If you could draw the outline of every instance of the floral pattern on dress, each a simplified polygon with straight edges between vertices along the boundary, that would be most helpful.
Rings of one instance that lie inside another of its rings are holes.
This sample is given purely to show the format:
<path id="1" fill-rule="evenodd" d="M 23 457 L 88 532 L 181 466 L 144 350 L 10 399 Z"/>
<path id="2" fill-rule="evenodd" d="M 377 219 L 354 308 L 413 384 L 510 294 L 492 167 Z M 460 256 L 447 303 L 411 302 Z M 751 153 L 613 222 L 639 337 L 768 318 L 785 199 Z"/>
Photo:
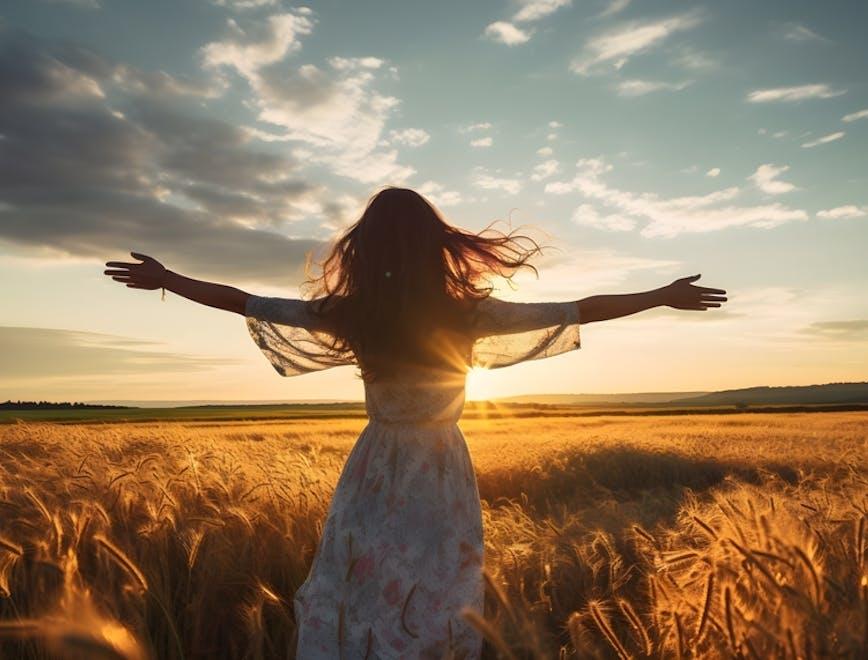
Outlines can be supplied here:
<path id="1" fill-rule="evenodd" d="M 465 378 L 454 373 L 423 376 L 414 371 L 397 378 L 365 384 L 365 402 L 369 420 L 350 452 L 339 477 L 309 574 L 294 596 L 294 611 L 299 632 L 296 656 L 300 659 L 441 659 L 445 657 L 479 660 L 483 639 L 461 614 L 463 607 L 484 613 L 484 552 L 481 507 L 476 478 L 467 444 L 458 423 L 465 403 Z M 562 353 L 580 346 L 577 303 L 515 303 L 489 298 L 480 301 L 474 327 L 479 331 L 467 345 L 466 362 L 492 368 Z M 354 355 L 329 352 L 323 328 L 315 328 L 308 301 L 250 296 L 246 310 L 249 333 L 280 374 L 293 375 L 344 364 L 357 364 Z"/>

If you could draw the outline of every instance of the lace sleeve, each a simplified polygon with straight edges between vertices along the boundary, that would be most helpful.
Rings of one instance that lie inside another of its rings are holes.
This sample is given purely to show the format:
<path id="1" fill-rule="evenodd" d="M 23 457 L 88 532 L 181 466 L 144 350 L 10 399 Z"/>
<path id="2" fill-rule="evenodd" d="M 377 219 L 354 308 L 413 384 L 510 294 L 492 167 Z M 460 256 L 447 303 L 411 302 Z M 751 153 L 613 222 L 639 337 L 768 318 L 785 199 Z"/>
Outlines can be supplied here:
<path id="1" fill-rule="evenodd" d="M 472 366 L 491 369 L 513 365 L 523 361 L 548 357 L 580 348 L 580 327 L 578 305 L 577 301 L 561 302 L 509 302 L 489 296 L 479 302 L 475 322 L 475 336 L 472 351 Z"/>
<path id="2" fill-rule="evenodd" d="M 278 373 L 284 376 L 293 376 L 343 365 L 357 364 L 353 351 L 340 351 L 330 348 L 333 337 L 311 309 L 312 301 L 296 299 L 256 296 L 251 295 L 248 299 L 245 311 L 247 328 L 254 341 Z"/>

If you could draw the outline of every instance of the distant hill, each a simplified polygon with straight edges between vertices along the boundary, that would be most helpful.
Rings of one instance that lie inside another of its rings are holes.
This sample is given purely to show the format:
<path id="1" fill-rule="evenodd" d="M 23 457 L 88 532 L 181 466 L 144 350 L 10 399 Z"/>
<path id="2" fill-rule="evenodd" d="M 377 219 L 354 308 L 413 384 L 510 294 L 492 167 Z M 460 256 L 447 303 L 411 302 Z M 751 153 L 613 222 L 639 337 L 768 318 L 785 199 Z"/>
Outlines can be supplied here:
<path id="1" fill-rule="evenodd" d="M 511 396 L 494 399 L 499 402 L 510 403 L 541 403 L 555 405 L 588 405 L 611 404 L 648 404 L 665 403 L 675 400 L 713 394 L 704 391 L 696 392 L 674 392 L 640 393 L 586 394 L 532 394 Z"/>
<path id="2" fill-rule="evenodd" d="M 819 385 L 770 387 L 766 386 L 720 391 L 679 399 L 671 402 L 681 405 L 711 406 L 718 405 L 735 405 L 744 404 L 748 405 L 803 404 L 833 404 L 864 403 L 868 402 L 868 381 L 859 383 L 834 383 Z"/>
<path id="3" fill-rule="evenodd" d="M 631 406 L 640 405 L 717 406 L 726 405 L 743 406 L 795 404 L 837 404 L 868 403 L 868 382 L 836 383 L 801 386 L 783 386 L 777 387 L 763 386 L 711 392 L 620 393 L 606 394 L 532 394 L 498 398 L 499 402 L 556 404 L 565 405 L 595 405 Z"/>

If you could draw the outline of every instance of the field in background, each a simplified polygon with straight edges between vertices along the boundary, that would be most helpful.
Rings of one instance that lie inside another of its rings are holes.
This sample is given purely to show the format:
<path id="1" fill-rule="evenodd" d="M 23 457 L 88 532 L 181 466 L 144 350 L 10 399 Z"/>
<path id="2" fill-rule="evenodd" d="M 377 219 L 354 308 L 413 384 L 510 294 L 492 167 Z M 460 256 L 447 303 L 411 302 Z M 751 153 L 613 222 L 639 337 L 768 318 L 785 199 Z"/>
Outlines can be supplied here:
<path id="1" fill-rule="evenodd" d="M 461 422 L 476 467 L 485 520 L 487 584 L 485 634 L 487 658 L 630 657 L 865 657 L 868 629 L 868 412 L 721 415 L 469 418 Z M 0 427 L 0 657 L 39 657 L 64 651 L 105 658 L 288 657 L 293 635 L 292 596 L 307 574 L 339 470 L 365 422 L 365 418 L 233 422 L 179 422 L 72 425 L 21 423 Z"/>

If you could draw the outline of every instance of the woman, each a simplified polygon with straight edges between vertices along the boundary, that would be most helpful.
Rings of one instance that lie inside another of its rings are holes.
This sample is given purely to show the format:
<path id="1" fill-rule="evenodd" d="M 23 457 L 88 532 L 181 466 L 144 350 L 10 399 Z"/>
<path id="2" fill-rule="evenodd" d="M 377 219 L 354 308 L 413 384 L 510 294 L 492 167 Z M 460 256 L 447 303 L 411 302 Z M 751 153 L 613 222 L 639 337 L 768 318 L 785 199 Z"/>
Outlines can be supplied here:
<path id="1" fill-rule="evenodd" d="M 314 297 L 308 300 L 253 296 L 235 288 L 191 279 L 168 270 L 150 256 L 130 253 L 142 263 L 108 262 L 105 274 L 133 289 L 167 289 L 196 302 L 245 315 L 252 337 L 280 375 L 290 376 L 350 363 L 360 366 L 369 420 L 350 453 L 338 481 L 310 573 L 294 597 L 298 658 L 479 658 L 483 639 L 461 615 L 462 607 L 483 612 L 483 532 L 477 483 L 463 434 L 457 425 L 463 406 L 466 374 L 470 366 L 496 368 L 580 348 L 579 324 L 617 318 L 659 306 L 695 311 L 721 306 L 726 291 L 692 285 L 699 275 L 683 278 L 659 289 L 636 294 L 591 296 L 578 301 L 518 303 L 497 299 L 483 282 L 493 275 L 509 278 L 521 267 L 541 248 L 527 236 L 473 234 L 447 224 L 433 206 L 412 190 L 389 187 L 372 197 L 360 219 L 343 233 L 322 265 Z"/>

